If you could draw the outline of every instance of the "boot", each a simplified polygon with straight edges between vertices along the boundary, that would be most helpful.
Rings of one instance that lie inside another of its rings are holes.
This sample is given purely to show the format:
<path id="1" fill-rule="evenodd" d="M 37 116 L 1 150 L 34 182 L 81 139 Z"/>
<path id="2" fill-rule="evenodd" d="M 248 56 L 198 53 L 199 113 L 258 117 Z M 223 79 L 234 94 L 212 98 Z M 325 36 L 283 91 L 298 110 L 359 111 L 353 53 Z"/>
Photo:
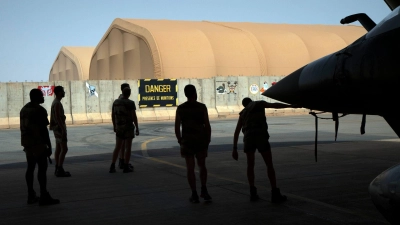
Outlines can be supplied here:
<path id="1" fill-rule="evenodd" d="M 59 204 L 60 202 L 61 201 L 57 199 L 53 199 L 50 195 L 49 192 L 47 192 L 42 194 L 41 194 L 40 198 L 39 203 L 40 206 L 49 205 Z"/>
<path id="2" fill-rule="evenodd" d="M 255 186 L 251 186 L 253 187 L 250 187 L 250 201 L 256 201 L 260 198 L 259 197 L 257 193 L 257 188 Z"/>
<path id="3" fill-rule="evenodd" d="M 279 203 L 283 202 L 287 200 L 287 197 L 285 195 L 281 195 L 280 190 L 279 188 L 273 188 L 271 191 L 271 202 L 274 203 Z"/>
<path id="4" fill-rule="evenodd" d="M 112 163 L 109 170 L 109 173 L 115 173 L 116 171 L 115 167 L 115 163 Z"/>
<path id="5" fill-rule="evenodd" d="M 34 192 L 29 193 L 28 196 L 27 204 L 34 204 L 38 202 L 40 198 L 38 196 L 37 198 L 36 192 L 32 191 Z"/>
<path id="6" fill-rule="evenodd" d="M 200 197 L 204 199 L 206 201 L 211 201 L 212 199 L 212 198 L 209 194 L 207 189 L 204 185 L 204 187 L 201 187 L 201 193 Z"/>
<path id="7" fill-rule="evenodd" d="M 134 171 L 133 166 L 132 167 L 128 164 L 124 164 L 123 174 L 124 173 L 129 173 Z"/>

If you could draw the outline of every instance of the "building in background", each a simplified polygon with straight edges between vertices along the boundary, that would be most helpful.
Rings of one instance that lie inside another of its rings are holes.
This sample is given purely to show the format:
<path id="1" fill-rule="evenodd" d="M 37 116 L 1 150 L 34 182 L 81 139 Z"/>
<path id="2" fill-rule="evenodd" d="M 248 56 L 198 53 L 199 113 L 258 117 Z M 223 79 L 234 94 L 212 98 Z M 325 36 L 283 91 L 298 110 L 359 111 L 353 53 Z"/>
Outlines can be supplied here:
<path id="1" fill-rule="evenodd" d="M 363 27 L 355 26 L 273 24 L 242 22 L 179 21 L 165 20 L 121 19 L 117 18 L 112 23 L 96 47 L 63 47 L 54 63 L 49 76 L 49 81 L 60 80 L 125 80 L 148 79 L 209 78 L 217 76 L 285 76 L 308 63 L 345 47 L 366 33 Z"/>

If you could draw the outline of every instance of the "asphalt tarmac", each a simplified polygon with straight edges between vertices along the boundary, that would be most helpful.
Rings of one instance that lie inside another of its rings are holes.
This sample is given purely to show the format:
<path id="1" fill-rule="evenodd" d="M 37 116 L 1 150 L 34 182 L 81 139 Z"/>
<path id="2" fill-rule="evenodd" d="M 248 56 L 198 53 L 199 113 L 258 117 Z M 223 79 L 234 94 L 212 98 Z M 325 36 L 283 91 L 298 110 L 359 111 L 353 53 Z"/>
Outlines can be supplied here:
<path id="1" fill-rule="evenodd" d="M 214 198 L 211 203 L 192 204 L 188 201 L 190 190 L 186 177 L 185 160 L 180 157 L 178 144 L 174 134 L 173 121 L 139 123 L 140 135 L 134 139 L 132 146 L 132 162 L 135 168 L 133 173 L 124 174 L 119 168 L 115 174 L 108 173 L 115 141 L 115 137 L 111 124 L 68 126 L 69 151 L 64 166 L 73 176 L 69 178 L 58 178 L 53 175 L 55 165 L 49 165 L 48 173 L 48 189 L 53 197 L 62 200 L 60 205 L 42 207 L 26 204 L 27 193 L 24 175 L 26 168 L 25 156 L 20 145 L 20 133 L 18 129 L 0 130 L 0 224 L 189 224 L 388 224 L 372 203 L 368 193 L 368 185 L 379 174 L 400 161 L 400 141 L 389 126 L 381 117 L 367 115 L 366 134 L 360 136 L 361 115 L 351 115 L 341 118 L 337 142 L 334 141 L 334 122 L 330 120 L 319 120 L 318 145 L 318 162 L 315 162 L 314 150 L 315 125 L 313 116 L 289 116 L 268 118 L 271 145 L 277 183 L 283 194 L 288 195 L 288 201 L 278 205 L 270 203 L 270 186 L 266 172 L 266 167 L 260 155 L 256 155 L 256 183 L 261 199 L 257 202 L 250 202 L 246 173 L 246 162 L 245 155 L 242 151 L 242 135 L 239 139 L 239 161 L 234 161 L 231 156 L 233 135 L 237 120 L 229 119 L 212 120 L 212 139 L 207 160 L 209 193 Z M 39 192 L 38 183 L 35 179 L 35 190 Z M 52 144 L 56 143 L 51 132 Z"/>

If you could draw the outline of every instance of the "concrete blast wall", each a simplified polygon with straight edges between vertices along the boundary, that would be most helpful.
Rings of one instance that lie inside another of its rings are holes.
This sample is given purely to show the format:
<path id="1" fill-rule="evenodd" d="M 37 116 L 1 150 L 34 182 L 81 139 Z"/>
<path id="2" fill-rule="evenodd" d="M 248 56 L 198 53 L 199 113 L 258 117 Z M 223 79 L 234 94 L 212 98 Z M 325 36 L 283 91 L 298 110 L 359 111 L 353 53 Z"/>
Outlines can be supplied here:
<path id="1" fill-rule="evenodd" d="M 19 128 L 19 113 L 22 107 L 31 100 L 29 98 L 29 93 L 31 89 L 43 86 L 63 86 L 66 93 L 62 101 L 66 117 L 67 124 L 111 123 L 111 113 L 113 101 L 118 98 L 121 92 L 120 87 L 121 83 L 129 83 L 132 90 L 130 99 L 136 102 L 138 121 L 147 121 L 175 120 L 176 107 L 168 107 L 138 108 L 138 80 L 90 80 L 88 81 L 66 81 L 44 82 L 4 83 L 0 83 L 0 129 L 9 128 Z M 184 93 L 184 88 L 187 84 L 191 84 L 195 86 L 198 94 L 198 101 L 203 103 L 208 107 L 209 118 L 223 118 L 231 116 L 237 117 L 238 113 L 243 109 L 241 102 L 244 97 L 249 97 L 254 100 L 264 100 L 270 102 L 277 102 L 272 99 L 262 96 L 263 88 L 269 88 L 272 82 L 276 82 L 284 77 L 258 76 L 247 77 L 245 76 L 229 76 L 227 77 L 217 77 L 205 79 L 178 79 L 178 103 L 181 104 L 187 100 Z M 300 114 L 307 113 L 307 109 L 266 109 L 268 115 Z M 45 96 L 45 101 L 42 105 L 47 111 L 49 116 L 54 95 L 50 96 Z"/>

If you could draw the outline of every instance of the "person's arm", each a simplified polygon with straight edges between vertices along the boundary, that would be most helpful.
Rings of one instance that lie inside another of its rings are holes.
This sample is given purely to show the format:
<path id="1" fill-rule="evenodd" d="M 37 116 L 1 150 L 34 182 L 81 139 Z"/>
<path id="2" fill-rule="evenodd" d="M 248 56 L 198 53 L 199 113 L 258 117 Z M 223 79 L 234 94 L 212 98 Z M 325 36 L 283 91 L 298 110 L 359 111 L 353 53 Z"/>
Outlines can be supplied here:
<path id="1" fill-rule="evenodd" d="M 114 104 L 112 106 L 112 111 L 111 115 L 112 119 L 113 127 L 114 132 L 116 132 L 115 119 Z"/>
<path id="2" fill-rule="evenodd" d="M 64 121 L 62 116 L 64 116 L 65 115 L 61 115 L 61 103 L 57 104 L 56 103 L 55 110 L 55 119 L 58 125 L 61 129 L 62 136 L 65 137 L 66 137 L 66 126 L 65 121 Z"/>
<path id="3" fill-rule="evenodd" d="M 212 132 L 210 124 L 208 115 L 208 111 L 207 108 L 205 108 L 204 119 L 205 130 L 207 135 L 207 139 L 208 137 L 207 143 L 210 143 L 211 141 L 211 132 Z"/>
<path id="4" fill-rule="evenodd" d="M 136 128 L 136 134 L 138 137 L 139 133 L 138 120 L 137 118 L 136 111 L 134 110 L 132 110 L 132 116 L 133 122 Z"/>
<path id="5" fill-rule="evenodd" d="M 49 125 L 49 120 L 48 122 L 47 116 L 48 116 L 46 111 L 43 107 L 43 113 L 42 111 L 43 119 L 41 119 L 41 123 L 43 123 L 44 124 L 40 124 L 40 128 L 41 138 L 42 136 L 45 143 L 47 146 L 47 151 L 46 153 L 48 157 L 50 157 L 52 153 L 52 146 L 51 141 L 49 136 L 49 132 L 47 128 L 47 125 Z"/>
<path id="6" fill-rule="evenodd" d="M 265 108 L 273 108 L 277 109 L 288 108 L 300 108 L 296 105 L 292 105 L 281 103 L 270 103 L 263 101 L 259 101 L 259 105 L 260 104 Z"/>
<path id="7" fill-rule="evenodd" d="M 178 109 L 176 112 L 175 121 L 175 134 L 179 144 L 181 143 L 181 139 L 182 139 L 181 135 L 180 126 L 181 121 L 178 113 Z"/>
<path id="8" fill-rule="evenodd" d="M 242 124 L 241 118 L 239 117 L 236 128 L 234 134 L 233 147 L 232 156 L 235 160 L 239 160 L 238 159 L 237 144 L 240 132 L 243 125 Z"/>

